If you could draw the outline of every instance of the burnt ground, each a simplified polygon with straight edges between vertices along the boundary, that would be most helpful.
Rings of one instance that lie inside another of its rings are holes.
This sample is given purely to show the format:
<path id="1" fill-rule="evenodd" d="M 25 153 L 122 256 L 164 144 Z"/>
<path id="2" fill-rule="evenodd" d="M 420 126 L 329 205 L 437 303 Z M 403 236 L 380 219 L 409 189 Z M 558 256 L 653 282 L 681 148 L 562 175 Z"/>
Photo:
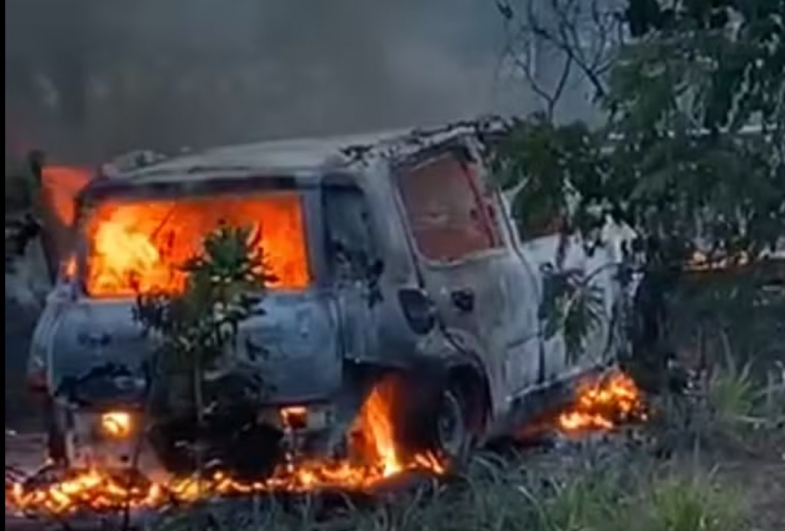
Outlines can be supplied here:
<path id="1" fill-rule="evenodd" d="M 781 449 L 773 449 L 763 455 L 707 464 L 712 468 L 716 468 L 715 474 L 725 485 L 730 485 L 745 496 L 748 501 L 753 525 L 747 531 L 778 531 L 785 528 L 785 452 Z M 6 465 L 17 467 L 24 470 L 31 471 L 41 464 L 44 453 L 44 439 L 42 435 L 31 433 L 14 435 L 6 435 Z M 76 531 L 98 529 L 93 525 L 84 527 L 80 526 L 70 526 L 66 527 L 61 524 L 29 520 L 7 515 L 5 520 L 6 528 L 12 531 L 30 531 L 35 530 L 50 531 L 68 529 Z M 560 461 L 564 459 L 558 455 L 564 451 L 557 446 L 543 453 L 543 448 L 537 447 L 531 449 L 530 453 L 525 453 L 519 458 L 532 460 L 532 465 L 541 467 L 543 462 Z M 616 444 L 612 438 L 602 437 L 595 441 L 587 441 L 588 444 L 607 445 L 612 451 Z M 569 459 L 571 452 L 567 449 L 564 457 Z M 114 529 L 103 527 L 100 529 Z"/>
<path id="2" fill-rule="evenodd" d="M 5 439 L 5 460 L 6 468 L 12 467 L 27 472 L 31 472 L 41 465 L 45 455 L 44 436 L 33 433 L 21 433 L 17 435 L 11 435 L 7 433 Z M 33 521 L 13 516 L 6 513 L 5 522 L 6 529 L 17 531 L 48 529 L 41 522 Z M 5 410 L 8 411 L 8 405 Z"/>

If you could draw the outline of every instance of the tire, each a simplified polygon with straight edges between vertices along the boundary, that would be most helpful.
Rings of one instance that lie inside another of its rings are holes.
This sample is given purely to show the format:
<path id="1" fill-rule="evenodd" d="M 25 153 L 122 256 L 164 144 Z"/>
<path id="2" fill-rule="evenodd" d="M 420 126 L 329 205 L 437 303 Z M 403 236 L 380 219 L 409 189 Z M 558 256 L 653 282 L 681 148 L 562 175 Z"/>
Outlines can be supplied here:
<path id="1" fill-rule="evenodd" d="M 66 438 L 58 421 L 57 414 L 54 402 L 49 398 L 46 402 L 44 407 L 43 416 L 44 426 L 46 434 L 46 439 L 47 453 L 49 458 L 54 464 L 62 466 L 67 466 L 68 462 L 68 456 Z"/>
<path id="2" fill-rule="evenodd" d="M 403 449 L 412 455 L 424 452 L 431 452 L 439 458 L 444 460 L 447 468 L 453 470 L 460 469 L 466 465 L 472 452 L 481 438 L 485 424 L 487 404 L 482 393 L 481 384 L 465 374 L 461 375 L 452 374 L 448 376 L 441 373 L 436 376 L 424 372 L 416 374 L 406 374 L 399 382 L 394 402 L 403 405 L 394 414 L 396 438 Z"/>
<path id="3" fill-rule="evenodd" d="M 450 385 L 444 388 L 439 398 L 439 403 L 434 412 L 433 425 L 433 445 L 438 453 L 447 458 L 450 468 L 461 468 L 467 463 L 474 446 L 475 438 L 471 431 L 468 413 L 468 403 L 459 387 L 455 385 Z"/>

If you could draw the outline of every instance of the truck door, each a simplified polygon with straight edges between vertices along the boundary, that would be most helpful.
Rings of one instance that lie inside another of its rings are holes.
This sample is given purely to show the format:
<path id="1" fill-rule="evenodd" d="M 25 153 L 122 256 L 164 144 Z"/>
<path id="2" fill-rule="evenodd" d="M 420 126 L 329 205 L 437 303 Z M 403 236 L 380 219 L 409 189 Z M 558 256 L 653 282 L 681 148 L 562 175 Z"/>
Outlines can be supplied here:
<path id="1" fill-rule="evenodd" d="M 494 197 L 482 183 L 478 164 L 467 148 L 460 146 L 431 153 L 400 168 L 397 177 L 403 209 L 426 290 L 434 302 L 445 325 L 459 336 L 471 338 L 479 343 L 481 355 L 490 379 L 495 404 L 503 403 L 517 383 L 526 379 L 524 374 L 509 375 L 508 344 L 511 340 L 510 317 L 513 313 L 508 292 L 511 267 L 524 271 L 510 251 L 498 219 L 502 214 Z M 526 335 L 536 343 L 536 330 L 523 330 L 521 334 Z M 536 362 L 537 353 L 535 348 L 530 357 Z"/>

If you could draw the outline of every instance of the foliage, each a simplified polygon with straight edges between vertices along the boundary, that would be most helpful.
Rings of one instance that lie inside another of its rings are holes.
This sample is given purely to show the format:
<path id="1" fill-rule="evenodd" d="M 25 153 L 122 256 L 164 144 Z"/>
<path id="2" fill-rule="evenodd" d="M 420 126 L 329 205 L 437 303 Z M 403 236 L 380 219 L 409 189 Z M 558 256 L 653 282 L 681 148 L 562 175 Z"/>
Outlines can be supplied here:
<path id="1" fill-rule="evenodd" d="M 608 121 L 597 131 L 578 123 L 557 126 L 546 113 L 512 123 L 506 139 L 498 146 L 495 166 L 505 187 L 513 189 L 527 183 L 516 196 L 513 207 L 524 225 L 548 215 L 564 215 L 567 210 L 563 197 L 569 182 L 581 203 L 570 212 L 573 228 L 590 229 L 600 213 L 611 212 L 648 236 L 656 237 L 667 260 L 678 262 L 691 253 L 699 237 L 709 249 L 733 254 L 744 250 L 750 255 L 775 242 L 785 228 L 785 46 L 781 3 L 775 1 L 747 2 L 702 2 L 694 1 L 678 2 L 673 9 L 663 9 L 655 2 L 632 2 L 625 13 L 627 29 L 636 39 L 620 44 L 606 73 L 600 103 Z M 576 16 L 571 3 L 551 2 L 551 9 L 558 12 L 560 21 Z M 759 124 L 760 134 L 742 134 L 743 127 Z M 568 47 L 569 43 L 560 41 L 557 46 Z"/>
<path id="2" fill-rule="evenodd" d="M 517 27 L 507 37 L 513 40 L 536 39 L 561 52 L 565 63 L 569 59 L 595 91 L 604 123 L 595 129 L 581 123 L 556 124 L 551 99 L 544 112 L 513 121 L 493 150 L 492 168 L 503 188 L 513 193 L 512 207 L 523 238 L 537 237 L 549 220 L 560 219 L 561 240 L 576 231 L 590 250 L 601 244 L 598 229 L 609 216 L 634 228 L 641 238 L 638 250 L 645 251 L 647 274 L 656 279 L 657 289 L 670 291 L 680 277 L 678 273 L 698 249 L 711 260 L 732 257 L 754 259 L 785 235 L 785 46 L 782 3 L 775 0 L 748 1 L 629 1 L 625 9 L 567 0 L 551 0 L 536 8 L 524 0 L 520 2 L 497 2 L 506 28 Z M 579 35 L 587 35 L 603 50 L 598 61 L 589 61 Z M 608 16 L 622 23 L 616 38 L 608 39 Z"/>
<path id="3" fill-rule="evenodd" d="M 591 282 L 592 276 L 586 277 L 581 270 L 567 270 L 563 271 L 546 271 L 544 292 L 539 310 L 540 318 L 545 322 L 544 339 L 549 340 L 560 331 L 564 332 L 566 352 L 569 363 L 574 362 L 584 347 L 584 340 L 590 332 L 602 324 L 604 309 L 604 301 L 601 289 Z"/>
<path id="4" fill-rule="evenodd" d="M 660 397 L 656 403 L 657 409 L 661 411 L 650 427 L 653 432 L 657 432 L 662 451 L 667 453 L 698 448 L 709 454 L 726 456 L 736 454 L 765 455 L 781 445 L 785 432 L 785 411 L 782 406 L 785 395 L 785 375 L 781 369 L 770 370 L 764 380 L 754 377 L 749 363 L 739 366 L 734 360 L 714 367 L 700 381 L 696 381 L 687 395 L 666 394 Z"/>
<path id="5" fill-rule="evenodd" d="M 668 478 L 658 483 L 649 495 L 649 510 L 643 519 L 645 523 L 641 528 L 653 531 L 729 530 L 741 525 L 743 521 L 743 509 L 738 502 L 739 496 L 731 489 L 719 489 L 710 476 L 700 475 L 692 478 Z"/>
<path id="6" fill-rule="evenodd" d="M 675 260 L 681 260 L 697 238 L 702 238 L 710 249 L 732 254 L 744 251 L 753 256 L 762 248 L 773 244 L 785 227 L 785 166 L 783 132 L 785 125 L 785 47 L 780 36 L 784 30 L 780 2 L 682 2 L 673 10 L 652 16 L 654 20 L 645 33 L 622 49 L 619 60 L 610 73 L 609 94 L 604 103 L 610 114 L 606 137 L 615 139 L 612 157 L 615 166 L 614 179 L 624 193 L 618 202 L 635 226 L 662 239 Z M 760 134 L 744 134 L 742 129 L 759 124 Z"/>
<path id="7" fill-rule="evenodd" d="M 207 375 L 214 381 L 221 381 L 216 375 L 229 362 L 224 355 L 236 340 L 239 325 L 248 318 L 262 311 L 259 307 L 265 282 L 271 279 L 265 273 L 258 241 L 260 236 L 249 229 L 232 228 L 222 224 L 204 240 L 203 252 L 188 261 L 182 268 L 188 273 L 186 288 L 182 293 L 151 293 L 138 295 L 134 314 L 136 319 L 157 341 L 153 378 L 169 379 L 168 385 L 157 386 L 167 392 L 180 390 L 171 380 L 172 376 L 192 374 L 192 406 L 201 418 L 205 408 L 202 398 L 202 386 Z M 261 393 L 265 387 L 258 376 L 249 371 L 243 377 L 249 393 Z"/>
<path id="8" fill-rule="evenodd" d="M 527 120 L 516 120 L 511 123 L 509 130 L 496 145 L 491 160 L 491 167 L 502 188 L 508 190 L 516 190 L 512 203 L 512 213 L 519 225 L 519 230 L 524 238 L 537 234 L 538 229 L 554 218 L 563 218 L 568 223 L 567 230 L 578 222 L 587 233 L 601 221 L 593 208 L 603 199 L 601 194 L 607 179 L 608 168 L 602 154 L 602 145 L 585 124 L 575 123 L 559 127 L 542 114 L 536 114 Z"/>

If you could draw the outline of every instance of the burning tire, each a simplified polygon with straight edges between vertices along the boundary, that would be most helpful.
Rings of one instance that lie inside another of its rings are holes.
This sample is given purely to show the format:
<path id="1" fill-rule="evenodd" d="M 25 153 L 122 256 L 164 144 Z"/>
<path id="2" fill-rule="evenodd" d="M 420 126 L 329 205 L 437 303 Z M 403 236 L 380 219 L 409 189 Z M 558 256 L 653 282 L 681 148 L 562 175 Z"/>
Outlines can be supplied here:
<path id="1" fill-rule="evenodd" d="M 479 408 L 480 400 L 473 400 L 479 397 L 472 380 L 435 373 L 423 370 L 415 373 L 399 374 L 395 381 L 394 403 L 399 405 L 395 409 L 393 417 L 397 442 L 404 453 L 410 457 L 418 455 L 432 455 L 449 468 L 462 468 L 480 435 L 481 422 L 475 422 L 484 417 L 484 410 Z M 482 410 L 483 416 L 475 415 Z"/>

